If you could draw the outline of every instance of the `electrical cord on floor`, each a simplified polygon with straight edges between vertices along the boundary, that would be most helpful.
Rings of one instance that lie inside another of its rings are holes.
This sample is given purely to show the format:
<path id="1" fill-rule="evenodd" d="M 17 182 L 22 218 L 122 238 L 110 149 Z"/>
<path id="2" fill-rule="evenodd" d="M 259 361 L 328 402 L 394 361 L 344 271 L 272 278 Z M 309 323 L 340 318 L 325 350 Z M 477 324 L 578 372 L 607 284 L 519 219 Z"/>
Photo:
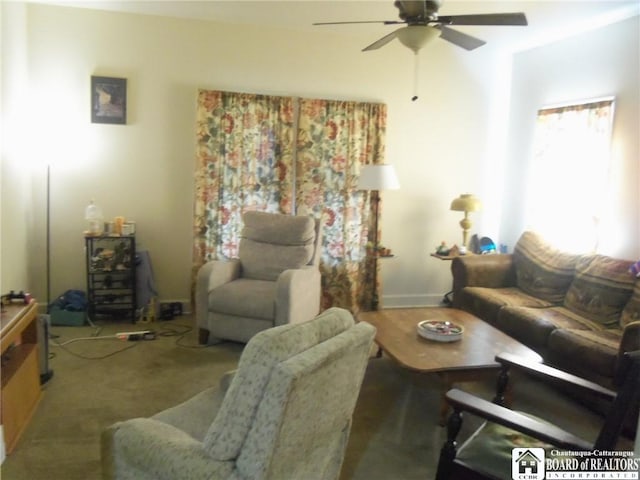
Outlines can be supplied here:
<path id="1" fill-rule="evenodd" d="M 185 325 L 170 325 L 172 326 L 167 326 L 158 331 L 157 335 L 161 337 L 166 337 L 183 336 L 187 334 L 193 330 L 193 328 Z M 175 326 L 180 328 L 183 330 L 176 330 Z"/>
<path id="2" fill-rule="evenodd" d="M 93 335 L 88 337 L 79 337 L 71 339 L 61 343 L 55 340 L 60 335 L 49 334 L 49 343 L 54 346 L 59 347 L 68 353 L 79 358 L 90 360 L 99 360 L 107 358 L 130 349 L 136 347 L 139 342 L 136 342 L 123 348 L 117 350 L 104 355 L 93 357 L 76 353 L 66 347 L 66 345 L 79 341 L 115 339 L 119 339 L 118 335 L 97 335 L 101 332 L 102 328 L 90 322 L 91 326 L 95 328 Z M 54 358 L 50 354 L 50 358 Z"/>
<path id="3" fill-rule="evenodd" d="M 61 343 L 54 341 L 54 345 L 61 347 L 65 346 L 68 344 L 73 343 L 78 341 L 93 340 L 114 339 L 118 338 L 114 335 L 102 335 L 104 336 L 100 336 L 80 337 L 71 339 Z"/>
<path id="4" fill-rule="evenodd" d="M 199 349 L 208 348 L 215 345 L 204 344 L 206 345 L 196 344 L 187 344 L 183 343 L 184 338 L 193 331 L 193 327 L 185 325 L 175 324 L 166 326 L 157 333 L 158 336 L 169 337 L 178 337 L 175 342 L 176 345 L 183 348 L 195 349 Z M 175 329 L 176 327 L 183 329 L 181 332 Z"/>
<path id="5" fill-rule="evenodd" d="M 125 347 L 109 353 L 104 355 L 92 357 L 76 353 L 66 347 L 66 345 L 77 341 L 92 340 L 113 339 L 117 339 L 117 337 L 113 335 L 104 335 L 106 336 L 90 337 L 81 337 L 69 340 L 65 342 L 61 343 L 55 342 L 57 341 L 50 340 L 50 344 L 59 347 L 66 352 L 72 355 L 82 359 L 89 360 L 100 360 L 105 359 L 135 347 L 142 342 L 134 342 L 130 344 Z"/>
<path id="6" fill-rule="evenodd" d="M 92 323 L 91 326 L 96 329 L 93 336 L 73 338 L 61 343 L 55 340 L 60 336 L 50 333 L 49 340 L 51 345 L 61 348 L 66 352 L 79 358 L 90 360 L 97 360 L 104 359 L 125 351 L 136 346 L 139 342 L 134 343 L 118 350 L 102 356 L 92 357 L 76 353 L 65 347 L 74 342 L 82 341 L 99 340 L 117 339 L 117 335 L 97 335 L 101 332 L 102 328 Z M 185 325 L 167 325 L 154 333 L 158 337 L 177 337 L 175 341 L 176 345 L 183 348 L 198 349 L 210 347 L 209 345 L 189 344 L 181 343 L 187 335 L 193 331 L 193 327 Z M 51 353 L 49 358 L 55 357 L 55 353 Z"/>
<path id="7" fill-rule="evenodd" d="M 190 345 L 182 343 L 182 341 L 186 336 L 188 334 L 193 331 L 193 327 L 188 326 L 184 325 L 172 325 L 164 328 L 158 332 L 158 336 L 169 337 L 178 337 L 175 342 L 176 345 L 183 348 L 197 349 L 206 348 L 208 347 L 208 345 L 190 344 Z M 175 327 L 179 327 L 183 329 L 182 331 L 176 330 Z"/>

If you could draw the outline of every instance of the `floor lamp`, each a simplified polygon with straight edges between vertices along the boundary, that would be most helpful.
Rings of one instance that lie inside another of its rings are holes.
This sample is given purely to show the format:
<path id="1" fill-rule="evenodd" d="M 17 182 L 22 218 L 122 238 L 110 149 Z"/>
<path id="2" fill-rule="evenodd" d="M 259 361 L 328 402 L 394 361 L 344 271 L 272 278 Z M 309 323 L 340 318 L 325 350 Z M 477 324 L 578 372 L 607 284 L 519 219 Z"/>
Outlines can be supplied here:
<path id="1" fill-rule="evenodd" d="M 51 167 L 49 163 L 47 163 L 46 180 L 46 313 L 50 314 L 50 305 L 52 300 L 51 295 L 51 209 L 50 205 L 51 201 Z"/>
<path id="2" fill-rule="evenodd" d="M 38 341 L 43 343 L 44 347 L 40 354 L 39 364 L 40 372 L 40 385 L 44 384 L 52 378 L 53 374 L 53 370 L 49 368 L 48 358 L 49 354 L 48 344 L 49 340 L 51 292 L 51 222 L 50 218 L 51 188 L 51 166 L 47 162 L 46 179 L 46 272 L 46 317 L 39 319 L 38 327 L 42 336 Z"/>
<path id="3" fill-rule="evenodd" d="M 393 165 L 383 164 L 377 165 L 365 165 L 361 170 L 357 185 L 358 190 L 367 190 L 371 192 L 371 201 L 374 205 L 374 226 L 373 257 L 374 261 L 373 268 L 373 283 L 372 310 L 378 310 L 379 300 L 377 288 L 377 273 L 378 267 L 377 263 L 378 257 L 378 228 L 379 214 L 380 190 L 390 190 L 399 188 L 399 184 Z"/>

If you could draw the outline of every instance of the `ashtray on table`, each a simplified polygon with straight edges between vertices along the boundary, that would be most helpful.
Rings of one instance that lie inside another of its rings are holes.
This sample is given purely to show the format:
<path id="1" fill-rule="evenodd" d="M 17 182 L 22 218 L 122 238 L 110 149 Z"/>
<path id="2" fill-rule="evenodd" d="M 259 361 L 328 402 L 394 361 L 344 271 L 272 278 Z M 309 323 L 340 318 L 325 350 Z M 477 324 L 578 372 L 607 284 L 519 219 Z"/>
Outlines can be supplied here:
<path id="1" fill-rule="evenodd" d="M 463 327 L 448 321 L 425 320 L 418 323 L 417 330 L 419 335 L 427 339 L 442 342 L 453 342 L 461 339 L 464 329 Z"/>

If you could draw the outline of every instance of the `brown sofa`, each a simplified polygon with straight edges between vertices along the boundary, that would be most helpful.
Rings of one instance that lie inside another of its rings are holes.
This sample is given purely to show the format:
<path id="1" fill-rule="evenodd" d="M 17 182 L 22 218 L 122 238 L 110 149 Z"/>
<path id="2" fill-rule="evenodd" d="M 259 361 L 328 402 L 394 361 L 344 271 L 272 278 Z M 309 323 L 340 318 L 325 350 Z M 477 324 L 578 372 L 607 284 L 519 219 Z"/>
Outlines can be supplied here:
<path id="1" fill-rule="evenodd" d="M 493 325 L 541 354 L 547 363 L 594 381 L 608 388 L 615 388 L 615 379 L 623 352 L 640 349 L 640 279 L 636 279 L 628 270 L 634 261 L 617 259 L 601 255 L 572 255 L 555 249 L 534 232 L 525 232 L 517 242 L 513 254 L 461 256 L 454 259 L 451 266 L 453 277 L 453 306 L 471 313 Z"/>

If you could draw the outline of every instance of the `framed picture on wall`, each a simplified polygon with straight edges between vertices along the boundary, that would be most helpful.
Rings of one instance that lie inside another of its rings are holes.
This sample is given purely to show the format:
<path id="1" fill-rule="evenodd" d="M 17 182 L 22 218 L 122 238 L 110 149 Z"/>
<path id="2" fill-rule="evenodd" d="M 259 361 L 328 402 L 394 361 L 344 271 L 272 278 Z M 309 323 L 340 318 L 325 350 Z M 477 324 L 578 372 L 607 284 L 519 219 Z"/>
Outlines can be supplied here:
<path id="1" fill-rule="evenodd" d="M 127 86 L 127 80 L 123 78 L 119 78 L 96 76 L 91 76 L 91 119 L 92 123 L 120 124 L 126 124 Z"/>

